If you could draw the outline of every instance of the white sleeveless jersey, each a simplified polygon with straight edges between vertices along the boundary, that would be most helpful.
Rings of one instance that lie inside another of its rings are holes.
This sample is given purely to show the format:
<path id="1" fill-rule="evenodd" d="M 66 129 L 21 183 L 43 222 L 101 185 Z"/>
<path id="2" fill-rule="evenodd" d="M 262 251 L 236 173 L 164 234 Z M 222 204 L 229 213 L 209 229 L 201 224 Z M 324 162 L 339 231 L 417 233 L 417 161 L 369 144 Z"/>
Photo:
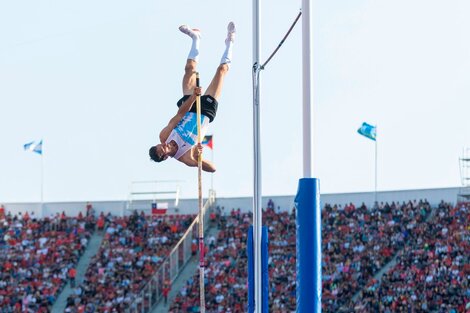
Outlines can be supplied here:
<path id="1" fill-rule="evenodd" d="M 193 112 L 187 112 L 177 125 L 172 131 L 166 141 L 166 144 L 174 140 L 178 147 L 176 154 L 172 158 L 178 159 L 194 146 L 197 142 L 197 114 Z M 203 138 L 208 128 L 209 123 L 209 119 L 206 115 L 201 115 L 201 138 Z"/>

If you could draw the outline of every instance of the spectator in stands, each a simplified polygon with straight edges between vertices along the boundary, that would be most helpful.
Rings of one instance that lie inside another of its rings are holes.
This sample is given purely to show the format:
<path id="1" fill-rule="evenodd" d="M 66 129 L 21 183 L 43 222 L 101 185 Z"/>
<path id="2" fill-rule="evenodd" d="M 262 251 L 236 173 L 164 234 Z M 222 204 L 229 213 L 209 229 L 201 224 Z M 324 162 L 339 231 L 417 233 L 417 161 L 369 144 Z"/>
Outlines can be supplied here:
<path id="1" fill-rule="evenodd" d="M 193 239 L 191 245 L 191 251 L 193 256 L 197 254 L 198 248 L 197 239 Z"/>
<path id="2" fill-rule="evenodd" d="M 216 222 L 217 216 L 215 211 L 211 211 L 209 217 L 210 215 L 210 220 L 211 226 L 215 226 Z"/>
<path id="3" fill-rule="evenodd" d="M 162 291 L 163 296 L 164 300 L 164 304 L 166 307 L 168 300 L 168 296 L 171 289 L 171 282 L 169 280 L 165 280 Z"/>
<path id="4" fill-rule="evenodd" d="M 86 207 L 86 215 L 87 217 L 91 216 L 94 217 L 95 213 L 95 211 L 91 203 L 89 202 L 87 202 Z"/>
<path id="5" fill-rule="evenodd" d="M 75 286 L 76 273 L 76 269 L 72 266 L 71 266 L 68 271 L 68 275 L 70 282 L 71 287 L 74 288 Z"/>
<path id="6" fill-rule="evenodd" d="M 102 231 L 104 230 L 105 222 L 105 217 L 103 213 L 102 211 L 98 219 L 97 223 L 98 231 Z"/>

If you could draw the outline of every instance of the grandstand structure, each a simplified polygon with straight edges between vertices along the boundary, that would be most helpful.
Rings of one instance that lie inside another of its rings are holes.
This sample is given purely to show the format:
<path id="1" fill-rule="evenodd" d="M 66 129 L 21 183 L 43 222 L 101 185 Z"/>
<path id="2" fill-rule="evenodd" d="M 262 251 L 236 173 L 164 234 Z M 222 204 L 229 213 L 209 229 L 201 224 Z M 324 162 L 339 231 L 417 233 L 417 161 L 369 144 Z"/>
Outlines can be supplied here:
<path id="1" fill-rule="evenodd" d="M 462 187 L 450 187 L 448 188 L 416 189 L 388 191 L 381 191 L 377 193 L 377 198 L 379 202 L 405 201 L 409 199 L 424 198 L 428 200 L 432 205 L 436 205 L 441 201 L 453 203 L 460 200 L 460 195 L 462 191 Z M 9 212 L 14 215 L 20 213 L 26 213 L 33 214 L 37 217 L 47 217 L 65 212 L 70 216 L 75 216 L 80 212 L 85 213 L 87 201 L 78 201 L 74 202 L 45 202 L 42 207 L 40 202 L 35 203 L 7 202 L 0 204 L 4 206 L 6 212 Z M 375 192 L 355 192 L 353 193 L 336 193 L 332 194 L 324 193 L 321 198 L 322 203 L 347 203 L 351 202 L 357 206 L 363 203 L 369 206 L 374 204 Z M 114 215 L 126 215 L 132 213 L 127 208 L 129 205 L 129 199 L 124 200 L 102 201 L 93 201 L 93 207 L 97 215 L 103 212 L 105 214 L 110 213 Z M 198 199 L 179 199 L 177 208 L 174 204 L 175 197 L 162 197 L 159 201 L 168 203 L 168 207 L 167 214 L 193 214 L 197 213 Z M 232 197 L 228 198 L 216 197 L 216 204 L 222 207 L 239 207 L 243 210 L 251 210 L 253 197 Z M 282 209 L 294 207 L 294 195 L 287 195 L 285 196 L 264 196 L 262 199 L 262 206 L 265 207 L 270 199 L 274 200 Z M 142 208 L 146 210 L 150 210 L 152 206 L 153 200 L 133 199 L 133 205 L 137 208 Z"/>
<path id="2" fill-rule="evenodd" d="M 168 200 L 172 201 L 174 207 L 178 208 L 181 187 L 180 186 L 181 181 L 175 180 L 153 180 L 151 181 L 135 181 L 131 182 L 126 209 L 129 213 L 136 210 L 148 210 L 152 209 L 147 206 L 146 205 L 148 201 L 152 201 L 152 204 L 157 204 L 157 202 L 168 204 Z M 145 200 L 143 201 L 137 201 L 139 200 Z"/>

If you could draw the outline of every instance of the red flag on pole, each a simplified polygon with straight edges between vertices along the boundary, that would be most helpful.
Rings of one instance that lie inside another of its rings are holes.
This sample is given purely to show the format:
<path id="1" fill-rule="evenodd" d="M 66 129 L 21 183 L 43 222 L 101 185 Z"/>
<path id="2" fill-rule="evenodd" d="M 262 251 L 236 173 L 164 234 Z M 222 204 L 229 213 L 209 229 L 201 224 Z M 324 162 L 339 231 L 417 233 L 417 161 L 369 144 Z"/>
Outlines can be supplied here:
<path id="1" fill-rule="evenodd" d="M 203 139 L 201 143 L 202 144 L 207 146 L 212 149 L 213 149 L 213 136 L 211 135 L 206 135 Z"/>

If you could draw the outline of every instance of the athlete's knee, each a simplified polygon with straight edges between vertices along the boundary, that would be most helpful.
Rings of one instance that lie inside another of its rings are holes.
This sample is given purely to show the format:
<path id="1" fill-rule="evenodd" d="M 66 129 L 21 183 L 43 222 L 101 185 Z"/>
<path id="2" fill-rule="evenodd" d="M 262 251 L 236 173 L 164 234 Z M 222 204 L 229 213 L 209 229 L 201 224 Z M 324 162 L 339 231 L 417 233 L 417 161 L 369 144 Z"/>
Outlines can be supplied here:
<path id="1" fill-rule="evenodd" d="M 229 65 L 225 63 L 224 64 L 220 64 L 217 69 L 217 71 L 221 74 L 226 74 L 229 70 Z"/>
<path id="2" fill-rule="evenodd" d="M 185 73 L 188 74 L 192 74 L 196 72 L 195 70 L 196 68 L 196 63 L 194 62 L 190 62 L 190 61 L 189 59 L 185 66 Z"/>
<path id="3" fill-rule="evenodd" d="M 186 66 L 185 69 L 185 73 L 186 77 L 190 78 L 190 77 L 196 73 L 195 68 L 190 66 Z"/>

